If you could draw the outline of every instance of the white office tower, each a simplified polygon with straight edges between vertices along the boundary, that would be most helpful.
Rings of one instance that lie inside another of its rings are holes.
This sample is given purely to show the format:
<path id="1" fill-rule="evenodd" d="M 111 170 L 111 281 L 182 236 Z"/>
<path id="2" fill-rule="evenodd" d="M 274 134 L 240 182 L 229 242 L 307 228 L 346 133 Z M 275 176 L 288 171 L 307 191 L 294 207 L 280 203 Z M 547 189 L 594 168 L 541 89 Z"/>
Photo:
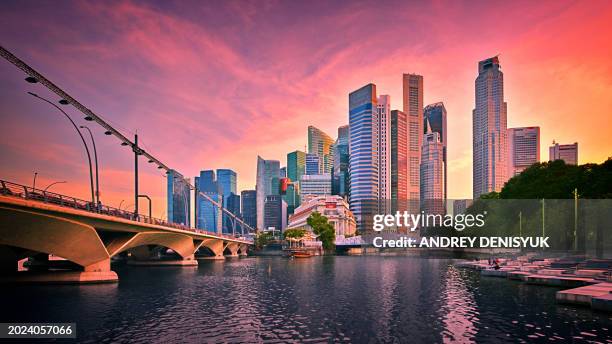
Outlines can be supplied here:
<path id="1" fill-rule="evenodd" d="M 500 192 L 507 179 L 507 105 L 504 100 L 503 85 L 503 75 L 497 56 L 479 62 L 478 66 L 479 74 L 475 81 L 475 108 L 473 112 L 473 199 L 478 198 L 482 195 L 493 191 Z"/>

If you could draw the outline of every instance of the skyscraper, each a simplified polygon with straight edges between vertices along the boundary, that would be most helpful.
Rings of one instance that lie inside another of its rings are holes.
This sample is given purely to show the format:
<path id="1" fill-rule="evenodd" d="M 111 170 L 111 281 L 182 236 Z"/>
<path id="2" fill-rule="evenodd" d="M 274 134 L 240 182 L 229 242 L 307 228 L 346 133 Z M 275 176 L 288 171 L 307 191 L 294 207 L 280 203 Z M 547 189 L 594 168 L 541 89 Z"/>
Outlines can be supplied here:
<path id="1" fill-rule="evenodd" d="M 349 171 L 349 125 L 338 127 L 338 137 L 333 147 L 334 151 L 334 167 L 332 173 L 332 194 L 341 196 L 347 198 L 350 191 L 349 174 L 348 169 Z"/>
<path id="2" fill-rule="evenodd" d="M 408 198 L 408 145 L 407 143 L 408 137 L 407 133 L 408 129 L 407 117 L 404 112 L 397 110 L 392 110 L 390 116 L 391 120 L 390 141 L 390 178 L 391 184 L 390 193 L 391 207 L 390 212 L 394 213 L 397 211 L 407 211 L 406 207 Z"/>
<path id="3" fill-rule="evenodd" d="M 407 115 L 408 123 L 408 175 L 409 179 L 408 188 L 408 195 L 410 200 L 416 200 L 413 204 L 418 204 L 420 188 L 419 184 L 421 149 L 422 144 L 423 128 L 423 77 L 415 74 L 403 74 L 403 112 Z M 417 212 L 419 209 L 411 209 L 412 212 Z"/>
<path id="4" fill-rule="evenodd" d="M 207 230 L 207 231 L 220 233 L 222 229 L 222 211 L 208 199 L 200 194 L 200 193 L 204 194 L 213 201 L 219 203 L 223 202 L 222 197 L 222 190 L 216 179 L 215 170 L 203 170 L 198 177 L 195 177 L 195 185 L 197 190 L 196 205 L 196 228 Z"/>
<path id="5" fill-rule="evenodd" d="M 518 128 L 511 128 L 507 129 L 507 138 L 508 156 L 507 164 L 508 168 L 507 175 L 510 178 L 520 173 L 531 165 L 540 161 L 540 127 L 520 127 Z"/>
<path id="6" fill-rule="evenodd" d="M 221 191 L 224 196 L 228 196 L 233 193 L 233 194 L 237 194 L 237 176 L 236 172 L 230 169 L 217 169 L 217 181 L 221 190 Z"/>
<path id="7" fill-rule="evenodd" d="M 326 174 L 308 175 L 303 175 L 300 182 L 300 191 L 303 196 L 310 195 L 315 195 L 320 196 L 331 195 L 331 175 L 327 173 Z"/>
<path id="8" fill-rule="evenodd" d="M 247 224 L 253 228 L 257 228 L 257 195 L 256 190 L 245 190 L 241 192 L 241 209 L 243 221 Z"/>
<path id="9" fill-rule="evenodd" d="M 478 62 L 478 75 L 475 81 L 475 107 L 473 111 L 473 198 L 478 198 L 483 194 L 494 191 L 500 191 L 507 179 L 507 105 L 504 100 L 503 83 L 503 75 L 497 56 Z"/>
<path id="10" fill-rule="evenodd" d="M 420 192 L 421 210 L 428 214 L 445 214 L 444 190 L 444 176 L 443 145 L 440 139 L 440 133 L 432 131 L 428 121 L 426 122 L 427 132 L 424 136 L 422 150 L 422 154 L 420 168 Z"/>
<path id="11" fill-rule="evenodd" d="M 280 173 L 279 177 L 282 178 L 286 178 L 287 176 L 287 169 L 286 167 L 282 167 L 281 169 L 280 167 Z"/>
<path id="12" fill-rule="evenodd" d="M 287 204 L 287 214 L 293 214 L 294 209 L 298 207 L 300 203 L 299 183 L 301 176 L 305 174 L 306 162 L 306 153 L 301 151 L 295 151 L 287 154 L 287 177 L 292 181 L 292 185 L 289 185 L 286 194 L 283 198 Z"/>
<path id="13" fill-rule="evenodd" d="M 307 175 L 314 175 L 324 173 L 324 159 L 320 156 L 316 154 L 312 153 L 308 153 L 307 155 L 306 153 L 305 164 L 305 171 Z"/>
<path id="14" fill-rule="evenodd" d="M 448 190 L 447 183 L 447 164 L 448 166 L 447 157 L 448 156 L 447 149 L 448 144 L 447 137 L 447 112 L 443 103 L 439 102 L 426 106 L 424 109 L 424 120 L 423 124 L 424 132 L 423 134 L 427 134 L 427 130 L 426 123 L 429 123 L 432 132 L 436 132 L 439 133 L 440 138 L 443 148 L 443 157 L 444 168 L 443 175 L 444 173 L 443 198 L 446 202 L 448 196 L 447 191 Z"/>
<path id="15" fill-rule="evenodd" d="M 578 143 L 570 144 L 563 144 L 561 145 L 553 141 L 553 145 L 549 147 L 549 160 L 552 161 L 559 160 L 563 160 L 566 164 L 577 165 L 578 163 Z"/>
<path id="16" fill-rule="evenodd" d="M 390 171 L 390 133 L 391 129 L 390 112 L 390 95 L 382 95 L 377 98 L 378 124 L 378 138 L 377 142 L 378 146 L 379 187 L 379 194 L 380 204 L 383 206 L 387 204 L 390 197 L 391 180 Z M 380 211 L 381 213 L 385 213 L 386 209 L 383 207 Z"/>
<path id="17" fill-rule="evenodd" d="M 257 161 L 257 176 L 256 181 L 257 203 L 257 229 L 264 229 L 264 217 L 266 196 L 271 195 L 280 195 L 279 186 L 280 164 L 279 160 L 265 160 L 258 156 Z M 279 209 L 279 214 L 280 212 L 280 206 Z"/>
<path id="18" fill-rule="evenodd" d="M 266 195 L 264 202 L 264 221 L 263 228 L 267 229 L 282 230 L 282 199 L 280 195 L 276 194 L 277 195 Z"/>
<path id="19" fill-rule="evenodd" d="M 349 94 L 349 150 L 350 154 L 349 161 L 350 183 L 350 206 L 355 216 L 359 231 L 364 232 L 372 229 L 372 217 L 377 210 L 379 177 L 377 144 L 378 136 L 378 125 L 376 86 L 373 84 L 369 84 Z"/>
<path id="20" fill-rule="evenodd" d="M 331 173 L 331 169 L 333 164 L 333 159 L 331 147 L 335 141 L 331 137 L 319 129 L 313 126 L 308 126 L 308 153 L 318 155 L 323 161 L 322 173 Z"/>
<path id="21" fill-rule="evenodd" d="M 169 170 L 167 174 L 167 218 L 169 222 L 190 226 L 190 194 L 189 181 L 185 179 L 182 175 L 174 170 Z"/>

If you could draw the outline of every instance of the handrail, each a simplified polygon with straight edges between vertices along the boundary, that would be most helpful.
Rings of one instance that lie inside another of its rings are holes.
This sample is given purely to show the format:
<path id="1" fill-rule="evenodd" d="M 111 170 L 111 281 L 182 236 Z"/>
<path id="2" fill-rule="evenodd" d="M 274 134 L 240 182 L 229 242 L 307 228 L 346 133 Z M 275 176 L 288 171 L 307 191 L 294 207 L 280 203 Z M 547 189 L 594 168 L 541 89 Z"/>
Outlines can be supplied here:
<path id="1" fill-rule="evenodd" d="M 38 201 L 52 204 L 64 207 L 72 208 L 130 220 L 145 223 L 163 226 L 203 234 L 212 235 L 224 238 L 233 239 L 238 239 L 246 241 L 253 241 L 243 237 L 227 235 L 200 229 L 166 221 L 161 219 L 135 213 L 104 205 L 97 205 L 91 202 L 74 197 L 60 194 L 39 189 L 3 180 L 0 180 L 0 195 L 17 197 L 25 199 Z"/>

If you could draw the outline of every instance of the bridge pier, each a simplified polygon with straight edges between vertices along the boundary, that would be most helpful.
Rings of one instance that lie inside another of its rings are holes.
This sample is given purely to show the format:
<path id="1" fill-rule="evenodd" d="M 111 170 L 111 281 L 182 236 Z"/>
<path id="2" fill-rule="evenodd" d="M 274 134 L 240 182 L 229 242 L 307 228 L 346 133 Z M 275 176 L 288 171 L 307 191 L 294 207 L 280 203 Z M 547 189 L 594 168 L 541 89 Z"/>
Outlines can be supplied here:
<path id="1" fill-rule="evenodd" d="M 202 257 L 198 257 L 198 259 L 207 260 L 223 260 L 226 258 L 223 254 L 225 246 L 222 240 L 210 239 L 204 239 L 198 248 L 201 246 L 205 246 L 213 252 L 213 256 Z"/>
<path id="2" fill-rule="evenodd" d="M 239 256 L 242 257 L 247 257 L 248 255 L 248 245 L 242 244 L 240 244 L 239 249 Z"/>
<path id="3" fill-rule="evenodd" d="M 228 243 L 224 246 L 230 251 L 230 254 L 225 256 L 234 258 L 235 257 L 239 257 L 238 252 L 239 248 L 239 244 L 235 243 Z"/>
<path id="4" fill-rule="evenodd" d="M 140 246 L 133 248 L 129 251 L 132 259 L 128 259 L 127 264 L 134 266 L 197 266 L 198 263 L 193 254 L 185 257 L 178 255 L 178 259 L 172 259 L 161 257 L 159 254 L 159 247 L 152 249 L 148 246 Z"/>
<path id="5" fill-rule="evenodd" d="M 104 260 L 84 267 L 77 267 L 82 270 L 47 270 L 35 269 L 31 271 L 19 271 L 15 268 L 14 272 L 0 276 L 0 283 L 17 283 L 56 284 L 76 284 L 99 283 L 113 283 L 118 282 L 118 277 L 116 273 L 110 269 L 110 257 Z M 40 265 L 41 269 L 45 265 Z"/>

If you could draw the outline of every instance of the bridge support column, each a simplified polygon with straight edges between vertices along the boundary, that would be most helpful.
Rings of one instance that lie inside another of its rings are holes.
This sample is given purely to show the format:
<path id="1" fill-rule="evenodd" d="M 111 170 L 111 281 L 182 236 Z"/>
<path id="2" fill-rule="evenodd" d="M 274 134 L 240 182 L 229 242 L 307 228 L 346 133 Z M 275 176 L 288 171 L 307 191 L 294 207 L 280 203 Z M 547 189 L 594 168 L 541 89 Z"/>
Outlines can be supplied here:
<path id="1" fill-rule="evenodd" d="M 201 245 L 206 247 L 212 251 L 214 255 L 209 257 L 202 257 L 198 259 L 211 260 L 224 260 L 225 258 L 224 254 L 223 253 L 225 246 L 222 240 L 214 239 L 205 239 Z"/>
<path id="2" fill-rule="evenodd" d="M 239 247 L 239 256 L 242 257 L 246 257 L 248 254 L 248 245 L 244 244 L 241 244 Z"/>
<path id="3" fill-rule="evenodd" d="M 235 243 L 228 243 L 224 246 L 230 251 L 230 254 L 226 256 L 229 257 L 239 257 L 238 252 L 239 248 L 239 244 Z"/>
<path id="4" fill-rule="evenodd" d="M 130 252 L 134 259 L 127 260 L 128 265 L 139 266 L 197 266 L 198 263 L 193 254 L 183 257 L 178 256 L 178 259 L 171 259 L 160 257 L 155 249 L 151 250 L 146 246 L 142 246 L 134 248 Z"/>

